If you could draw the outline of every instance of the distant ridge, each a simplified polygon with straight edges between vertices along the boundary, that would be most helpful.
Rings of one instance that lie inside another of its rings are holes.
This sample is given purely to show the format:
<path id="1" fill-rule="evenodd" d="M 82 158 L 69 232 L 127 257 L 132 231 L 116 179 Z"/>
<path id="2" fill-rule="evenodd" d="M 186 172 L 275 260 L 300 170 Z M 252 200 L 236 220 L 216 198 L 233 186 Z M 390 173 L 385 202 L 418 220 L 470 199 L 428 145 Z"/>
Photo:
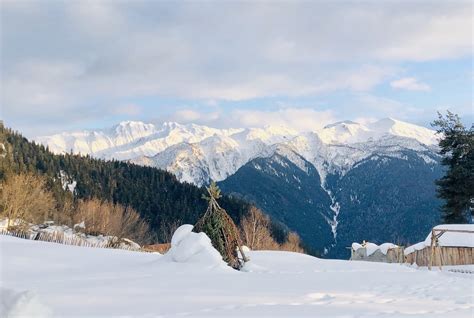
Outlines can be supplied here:
<path id="1" fill-rule="evenodd" d="M 369 143 L 373 146 L 374 141 L 383 144 L 392 138 L 398 138 L 400 144 L 409 148 L 432 147 L 437 143 L 435 131 L 429 129 L 390 118 L 385 118 L 366 125 L 347 120 L 331 124 L 312 132 L 297 132 L 283 126 L 269 126 L 262 128 L 219 129 L 193 124 L 184 125 L 174 122 L 166 122 L 159 126 L 138 121 L 124 121 L 108 129 L 68 132 L 35 138 L 36 141 L 46 146 L 55 153 L 66 153 L 72 150 L 75 153 L 88 154 L 94 157 L 106 159 L 129 160 L 138 164 L 158 167 L 174 173 L 180 180 L 200 185 L 208 183 L 211 179 L 219 181 L 227 178 L 252 159 L 271 155 L 278 146 L 285 144 L 311 162 L 315 163 L 319 173 L 324 176 L 328 171 L 322 171 L 322 164 L 313 161 L 317 155 L 327 154 L 315 161 L 326 161 L 336 169 L 341 165 L 334 162 L 332 145 L 347 145 Z M 308 152 L 308 146 L 314 150 Z M 354 154 L 348 154 L 351 158 Z"/>

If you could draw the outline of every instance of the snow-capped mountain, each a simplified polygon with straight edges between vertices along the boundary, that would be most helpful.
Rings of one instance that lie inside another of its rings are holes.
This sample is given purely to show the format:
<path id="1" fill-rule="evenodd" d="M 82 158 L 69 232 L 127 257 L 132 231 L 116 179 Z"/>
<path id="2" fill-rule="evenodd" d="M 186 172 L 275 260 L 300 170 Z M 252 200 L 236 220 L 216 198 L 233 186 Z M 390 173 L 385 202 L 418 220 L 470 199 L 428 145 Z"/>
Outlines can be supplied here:
<path id="1" fill-rule="evenodd" d="M 421 151 L 432 148 L 436 141 L 435 131 L 393 119 L 387 118 L 367 125 L 346 121 L 335 123 L 316 131 L 300 133 L 284 127 L 275 127 L 236 129 L 218 129 L 191 124 L 183 125 L 177 123 L 167 122 L 160 126 L 131 121 L 123 122 L 109 129 L 93 131 L 67 132 L 56 135 L 36 138 L 36 141 L 48 146 L 50 150 L 57 153 L 73 151 L 75 153 L 88 154 L 98 158 L 128 160 L 138 164 L 147 165 L 165 169 L 175 174 L 180 180 L 200 185 L 206 184 L 211 180 L 221 181 L 234 173 L 241 167 L 254 158 L 267 157 L 273 154 L 278 145 L 286 145 L 310 162 L 314 164 L 323 179 L 329 173 L 336 171 L 345 172 L 357 162 L 377 152 L 396 155 L 397 151 L 403 148 Z"/>
<path id="2" fill-rule="evenodd" d="M 298 132 L 282 127 L 219 129 L 191 124 L 165 123 L 160 126 L 138 122 L 124 122 L 105 130 L 65 133 L 35 139 L 56 152 L 73 152 L 92 155 L 99 158 L 125 160 L 138 164 L 166 169 L 176 175 L 179 180 L 203 186 L 213 180 L 217 181 L 225 192 L 241 196 L 262 208 L 275 219 L 284 223 L 300 234 L 304 241 L 323 254 L 338 257 L 347 257 L 345 247 L 353 241 L 382 238 L 386 240 L 414 241 L 419 230 L 424 233 L 436 221 L 439 214 L 434 182 L 442 173 L 436 148 L 437 136 L 433 130 L 389 118 L 365 125 L 350 121 L 337 122 L 315 131 Z M 406 228 L 413 229 L 398 236 Z M 423 217 L 426 222 L 418 224 Z"/>

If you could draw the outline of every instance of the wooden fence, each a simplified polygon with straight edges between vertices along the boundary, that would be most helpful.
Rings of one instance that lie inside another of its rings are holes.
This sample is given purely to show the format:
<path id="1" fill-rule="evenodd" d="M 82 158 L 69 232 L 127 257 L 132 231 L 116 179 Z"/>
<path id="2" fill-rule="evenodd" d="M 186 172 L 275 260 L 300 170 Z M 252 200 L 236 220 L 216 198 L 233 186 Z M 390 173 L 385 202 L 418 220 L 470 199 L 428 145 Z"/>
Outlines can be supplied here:
<path id="1" fill-rule="evenodd" d="M 4 229 L 0 231 L 0 235 L 5 235 L 12 236 L 24 239 L 34 240 L 57 243 L 62 244 L 68 245 L 88 247 L 99 248 L 110 248 L 127 250 L 134 251 L 142 251 L 134 249 L 130 246 L 121 245 L 116 242 L 107 241 L 94 243 L 77 236 L 70 236 L 64 235 L 64 232 L 39 232 L 33 234 L 29 232 L 15 229 L 16 230 L 8 230 Z"/>
<path id="2" fill-rule="evenodd" d="M 434 248 L 434 254 L 431 247 L 426 247 L 420 250 L 417 250 L 405 256 L 405 261 L 410 264 L 416 264 L 419 266 L 430 266 L 430 261 L 432 266 L 464 265 L 474 264 L 474 248 L 468 247 L 441 247 L 439 246 Z"/>
<path id="3" fill-rule="evenodd" d="M 467 265 L 474 264 L 474 247 L 440 246 L 438 241 L 441 236 L 448 232 L 457 233 L 474 234 L 474 231 L 468 230 L 437 229 L 433 228 L 431 234 L 431 245 L 420 250 L 417 250 L 405 256 L 405 261 L 410 264 L 416 263 L 419 266 L 428 266 L 430 270 L 432 266 L 439 266 L 441 270 L 441 266 L 460 265 Z"/>

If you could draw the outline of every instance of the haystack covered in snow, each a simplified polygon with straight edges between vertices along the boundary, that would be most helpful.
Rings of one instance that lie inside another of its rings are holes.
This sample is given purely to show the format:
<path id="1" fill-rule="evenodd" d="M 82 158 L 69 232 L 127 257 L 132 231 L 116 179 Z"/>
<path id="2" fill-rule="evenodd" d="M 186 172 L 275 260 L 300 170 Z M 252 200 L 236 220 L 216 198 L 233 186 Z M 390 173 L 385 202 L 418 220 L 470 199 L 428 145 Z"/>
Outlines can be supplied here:
<path id="1" fill-rule="evenodd" d="M 405 262 L 412 264 L 416 264 L 419 266 L 465 265 L 474 264 L 474 224 L 445 224 L 434 227 L 425 240 L 409 247 L 405 249 Z"/>
<path id="2" fill-rule="evenodd" d="M 399 263 L 403 261 L 403 248 L 391 243 L 386 243 L 379 245 L 365 241 L 361 244 L 357 243 L 353 243 L 351 247 L 351 260 L 368 261 L 376 262 L 395 263 Z"/>

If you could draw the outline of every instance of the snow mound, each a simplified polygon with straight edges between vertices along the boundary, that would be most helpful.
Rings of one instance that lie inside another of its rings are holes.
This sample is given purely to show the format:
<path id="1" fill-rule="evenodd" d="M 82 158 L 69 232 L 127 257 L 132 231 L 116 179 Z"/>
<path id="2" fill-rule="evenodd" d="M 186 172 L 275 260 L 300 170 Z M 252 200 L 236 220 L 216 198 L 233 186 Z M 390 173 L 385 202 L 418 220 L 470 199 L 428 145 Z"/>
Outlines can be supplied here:
<path id="1" fill-rule="evenodd" d="M 242 272 L 250 272 L 261 273 L 270 272 L 267 268 L 256 264 L 252 261 L 247 261 L 240 270 Z"/>
<path id="2" fill-rule="evenodd" d="M 385 255 L 386 255 L 389 249 L 398 248 L 398 246 L 394 244 L 390 243 L 384 243 L 379 246 L 380 251 Z"/>
<path id="3" fill-rule="evenodd" d="M 191 225 L 181 225 L 175 232 L 172 238 L 171 248 L 165 255 L 168 260 L 181 263 L 199 263 L 214 266 L 226 266 L 220 254 L 212 245 L 211 241 L 207 235 L 203 232 L 197 233 L 192 232 L 193 226 Z"/>
<path id="4" fill-rule="evenodd" d="M 0 287 L 0 316 L 5 318 L 22 317 L 34 317 L 39 318 L 46 317 L 50 317 L 52 314 L 51 310 L 40 302 L 37 297 L 33 292 L 27 291 L 17 291 L 10 289 Z"/>
<path id="5" fill-rule="evenodd" d="M 185 224 L 183 225 L 182 225 L 178 228 L 175 231 L 172 237 L 171 244 L 172 247 L 177 246 L 182 240 L 184 238 L 190 233 L 192 232 L 193 226 L 194 225 Z"/>
<path id="6" fill-rule="evenodd" d="M 400 247 L 396 245 L 391 243 L 384 243 L 380 245 L 374 244 L 375 243 L 366 242 L 365 244 L 353 243 L 352 244 L 352 249 L 355 251 L 361 248 L 366 248 L 367 254 L 367 256 L 369 256 L 376 252 L 378 250 L 386 256 L 389 249 L 397 248 Z"/>
<path id="7" fill-rule="evenodd" d="M 474 247 L 474 233 L 460 232 L 446 232 L 438 238 L 438 245 L 444 247 Z M 445 230 L 466 231 L 470 231 L 474 232 L 474 224 L 442 224 L 434 227 L 435 230 Z M 423 241 L 408 247 L 404 251 L 405 255 L 407 255 L 423 248 L 431 246 L 431 230 L 426 239 Z"/>
<path id="8" fill-rule="evenodd" d="M 367 242 L 365 246 L 363 247 L 365 247 L 367 252 L 367 256 L 369 256 L 376 252 L 378 249 L 379 251 L 379 246 L 373 243 Z"/>

